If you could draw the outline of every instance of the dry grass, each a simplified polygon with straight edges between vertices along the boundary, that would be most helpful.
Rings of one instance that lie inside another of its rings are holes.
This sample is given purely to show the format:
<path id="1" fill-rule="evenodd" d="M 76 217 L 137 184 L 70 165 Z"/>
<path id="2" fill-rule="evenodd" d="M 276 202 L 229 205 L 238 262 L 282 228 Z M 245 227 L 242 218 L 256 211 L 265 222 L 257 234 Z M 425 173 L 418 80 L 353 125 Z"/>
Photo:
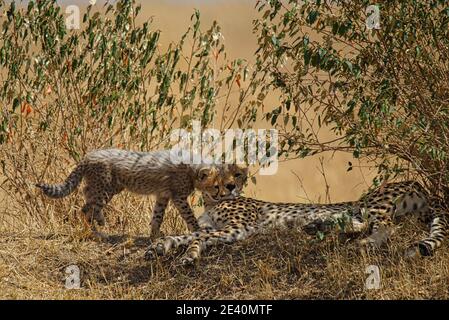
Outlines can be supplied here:
<path id="1" fill-rule="evenodd" d="M 402 258 L 402 253 L 412 240 L 423 235 L 423 230 L 416 228 L 412 222 L 406 223 L 394 236 L 389 246 L 378 252 L 369 252 L 359 247 L 357 240 L 331 232 L 322 241 L 297 230 L 273 230 L 234 245 L 222 245 L 211 249 L 195 267 L 186 267 L 178 265 L 178 259 L 183 250 L 151 262 L 143 260 L 143 253 L 150 240 L 135 229 L 131 233 L 123 232 L 119 233 L 111 228 L 104 230 L 113 235 L 108 243 L 84 239 L 78 223 L 52 222 L 47 232 L 28 232 L 2 233 L 0 240 L 0 297 L 9 299 L 264 299 L 449 299 L 449 254 L 444 246 L 434 257 L 407 261 Z M 65 290 L 66 267 L 75 264 L 81 269 L 81 289 Z M 366 268 L 370 265 L 378 265 L 381 273 L 381 288 L 376 290 L 365 290 Z M 165 232 L 176 233 L 183 232 L 183 226 L 173 209 L 167 217 L 164 227 Z M 120 213 L 115 210 L 109 210 L 108 221 L 118 221 Z"/>

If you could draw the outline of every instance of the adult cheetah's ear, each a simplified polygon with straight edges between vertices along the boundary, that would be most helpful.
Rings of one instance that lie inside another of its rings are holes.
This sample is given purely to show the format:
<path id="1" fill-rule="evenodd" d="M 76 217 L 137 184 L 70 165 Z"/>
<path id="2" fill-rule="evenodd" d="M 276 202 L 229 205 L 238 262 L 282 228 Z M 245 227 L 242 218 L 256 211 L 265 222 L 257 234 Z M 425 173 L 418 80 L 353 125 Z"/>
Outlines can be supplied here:
<path id="1" fill-rule="evenodd" d="M 238 166 L 237 167 L 236 175 L 242 175 L 246 177 L 247 177 L 249 173 L 249 169 L 248 167 L 244 167 Z"/>
<path id="2" fill-rule="evenodd" d="M 236 164 L 231 164 L 229 168 L 233 174 L 235 178 L 246 177 L 247 177 L 249 173 L 249 168 L 247 167 L 240 166 Z"/>

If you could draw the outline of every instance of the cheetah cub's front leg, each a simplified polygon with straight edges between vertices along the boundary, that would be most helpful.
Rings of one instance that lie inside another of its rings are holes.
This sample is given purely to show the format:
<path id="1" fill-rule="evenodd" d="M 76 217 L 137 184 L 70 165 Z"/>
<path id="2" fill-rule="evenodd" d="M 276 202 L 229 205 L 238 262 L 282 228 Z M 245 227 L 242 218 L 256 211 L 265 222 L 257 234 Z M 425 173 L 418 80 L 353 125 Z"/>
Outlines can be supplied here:
<path id="1" fill-rule="evenodd" d="M 156 200 L 156 202 L 153 209 L 153 213 L 152 217 L 150 234 L 153 239 L 159 238 L 161 236 L 160 229 L 166 208 L 167 208 L 169 200 L 169 197 L 158 196 Z"/>

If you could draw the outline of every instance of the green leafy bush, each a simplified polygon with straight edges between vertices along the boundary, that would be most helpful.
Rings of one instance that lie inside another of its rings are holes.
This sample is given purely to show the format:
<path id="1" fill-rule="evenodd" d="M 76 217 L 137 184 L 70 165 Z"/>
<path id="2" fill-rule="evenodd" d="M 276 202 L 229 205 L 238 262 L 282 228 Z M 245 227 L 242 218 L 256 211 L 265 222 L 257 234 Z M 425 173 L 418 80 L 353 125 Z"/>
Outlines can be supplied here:
<path id="1" fill-rule="evenodd" d="M 398 175 L 419 176 L 431 190 L 443 190 L 449 183 L 447 171 L 449 146 L 448 142 L 449 128 L 449 58 L 449 1 L 416 0 L 412 1 L 377 1 L 380 15 L 380 29 L 369 28 L 367 23 L 372 19 L 372 11 L 366 9 L 373 3 L 364 0 L 352 1 L 317 1 L 272 0 L 258 1 L 257 8 L 263 16 L 254 22 L 259 44 L 258 57 L 258 69 L 267 81 L 262 88 L 261 98 L 272 89 L 281 95 L 279 107 L 263 114 L 267 120 L 281 131 L 283 155 L 288 157 L 303 156 L 329 150 L 352 152 L 354 156 L 376 161 L 380 173 L 375 182 Z M 337 138 L 330 139 L 319 131 L 323 127 L 331 128 Z"/>
<path id="2" fill-rule="evenodd" d="M 121 0 L 112 5 L 89 6 L 81 16 L 79 29 L 68 29 L 66 20 L 72 18 L 53 0 L 29 1 L 17 4 L 0 0 L 1 19 L 0 46 L 1 85 L 0 90 L 0 156 L 1 166 L 0 187 L 18 203 L 12 202 L 8 205 L 31 214 L 42 207 L 41 199 L 35 196 L 34 183 L 43 180 L 60 181 L 85 153 L 96 148 L 117 147 L 129 149 L 150 150 L 164 149 L 170 147 L 170 134 L 173 128 L 189 128 L 193 119 L 200 120 L 203 127 L 216 123 L 218 107 L 229 111 L 221 116 L 221 129 L 225 128 L 228 117 L 236 117 L 227 98 L 237 93 L 243 101 L 248 92 L 238 80 L 248 73 L 246 61 L 227 59 L 220 27 L 215 21 L 205 32 L 201 27 L 199 11 L 195 11 L 191 18 L 191 26 L 177 42 L 161 44 L 161 31 L 153 29 L 151 21 L 139 22 L 138 17 L 141 7 L 135 1 Z"/>

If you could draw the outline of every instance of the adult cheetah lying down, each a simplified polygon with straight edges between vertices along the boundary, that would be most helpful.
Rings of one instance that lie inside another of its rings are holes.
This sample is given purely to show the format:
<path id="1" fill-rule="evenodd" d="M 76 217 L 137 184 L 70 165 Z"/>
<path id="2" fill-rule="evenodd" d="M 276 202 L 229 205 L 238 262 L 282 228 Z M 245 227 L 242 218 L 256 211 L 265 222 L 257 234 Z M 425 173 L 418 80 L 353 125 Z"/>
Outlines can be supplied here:
<path id="1" fill-rule="evenodd" d="M 370 192 L 358 201 L 332 204 L 273 203 L 242 197 L 223 201 L 205 212 L 199 219 L 202 230 L 185 235 L 160 238 L 150 246 L 145 255 L 148 260 L 157 255 L 162 255 L 180 246 L 188 246 L 187 251 L 181 259 L 182 264 L 189 264 L 198 259 L 200 255 L 208 246 L 220 243 L 232 243 L 246 238 L 270 225 L 277 225 L 288 226 L 293 225 L 305 227 L 325 222 L 331 219 L 343 218 L 346 214 L 349 218 L 349 230 L 357 233 L 369 227 L 370 236 L 360 241 L 364 244 L 370 244 L 378 247 L 385 243 L 394 230 L 394 219 L 406 215 L 417 214 L 421 221 L 430 223 L 430 233 L 428 237 L 419 241 L 407 250 L 406 256 L 425 255 L 431 255 L 435 249 L 441 245 L 448 228 L 448 220 L 445 211 L 438 200 L 431 199 L 419 183 L 411 181 L 396 183 L 391 183 Z"/>
<path id="2" fill-rule="evenodd" d="M 48 196 L 54 198 L 62 198 L 74 191 L 84 177 L 85 183 L 84 193 L 85 203 L 82 210 L 93 231 L 96 232 L 95 222 L 101 226 L 106 222 L 101 209 L 117 194 L 126 189 L 137 194 L 151 194 L 156 196 L 156 201 L 153 211 L 153 216 L 151 226 L 151 233 L 154 237 L 158 235 L 166 207 L 170 199 L 186 222 L 190 231 L 199 230 L 199 225 L 187 201 L 188 196 L 196 189 L 202 192 L 206 206 L 211 206 L 223 199 L 230 199 L 239 193 L 233 180 L 237 175 L 235 165 L 186 164 L 173 162 L 169 150 L 149 152 L 139 152 L 115 149 L 93 151 L 87 154 L 63 183 L 54 185 L 42 183 L 36 184 Z"/>

